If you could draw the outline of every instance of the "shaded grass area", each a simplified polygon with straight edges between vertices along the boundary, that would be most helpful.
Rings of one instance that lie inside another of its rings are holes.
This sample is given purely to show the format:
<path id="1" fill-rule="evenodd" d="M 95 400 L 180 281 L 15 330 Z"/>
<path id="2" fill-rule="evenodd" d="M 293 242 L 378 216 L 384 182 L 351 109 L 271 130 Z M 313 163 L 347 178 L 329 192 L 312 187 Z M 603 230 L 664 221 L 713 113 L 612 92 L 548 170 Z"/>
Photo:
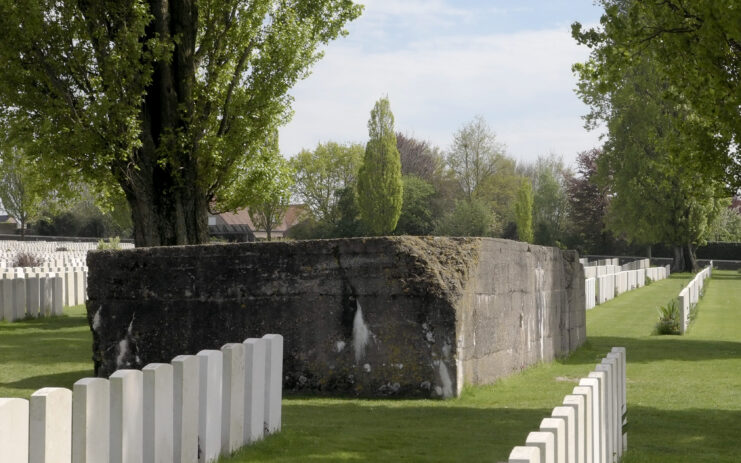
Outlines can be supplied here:
<path id="1" fill-rule="evenodd" d="M 85 306 L 66 307 L 64 316 L 22 320 L 13 323 L 0 321 L 0 397 L 19 397 L 28 398 L 34 391 L 43 387 L 64 387 L 71 388 L 76 380 L 93 375 L 92 348 L 92 336 L 86 320 Z"/>
<path id="2" fill-rule="evenodd" d="M 568 358 L 535 367 L 487 387 L 466 387 L 461 398 L 447 401 L 417 400 L 362 400 L 303 397 L 288 397 L 283 400 L 283 431 L 220 462 L 389 462 L 505 462 L 512 447 L 523 443 L 528 432 L 535 430 L 540 422 L 613 346 L 626 346 L 628 358 L 628 387 L 629 449 L 624 462 L 737 462 L 741 453 L 738 425 L 741 421 L 741 274 L 716 271 L 698 308 L 698 317 L 685 336 L 652 336 L 659 306 L 676 296 L 692 275 L 680 274 L 623 295 L 587 312 L 588 342 Z M 92 375 L 91 336 L 82 307 L 76 307 L 65 317 L 0 324 L 0 397 L 27 397 L 36 389 L 47 386 L 71 387 L 76 380 Z"/>

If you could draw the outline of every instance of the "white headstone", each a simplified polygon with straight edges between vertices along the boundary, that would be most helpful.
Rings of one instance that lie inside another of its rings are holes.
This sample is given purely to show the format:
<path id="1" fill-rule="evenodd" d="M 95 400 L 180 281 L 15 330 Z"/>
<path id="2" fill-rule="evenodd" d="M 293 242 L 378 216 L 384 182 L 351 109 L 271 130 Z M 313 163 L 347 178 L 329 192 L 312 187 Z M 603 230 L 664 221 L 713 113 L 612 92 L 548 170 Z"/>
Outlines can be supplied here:
<path id="1" fill-rule="evenodd" d="M 555 418 L 563 418 L 565 421 L 565 426 L 566 430 L 565 435 L 565 446 L 566 462 L 575 462 L 576 458 L 575 458 L 577 446 L 576 421 L 575 411 L 572 407 L 566 406 L 558 406 L 553 409 L 551 416 Z"/>
<path id="2" fill-rule="evenodd" d="M 199 358 L 192 355 L 179 355 L 172 360 L 174 376 L 174 434 L 173 438 L 174 444 L 174 463 L 198 463 L 199 404 Z"/>
<path id="3" fill-rule="evenodd" d="M 579 382 L 579 387 L 588 387 L 591 391 L 591 404 L 588 404 L 588 411 L 591 410 L 591 415 L 588 419 L 591 423 L 591 427 L 592 459 L 593 463 L 599 463 L 603 462 L 603 455 L 601 438 L 602 434 L 600 410 L 600 394 L 599 381 L 594 378 L 582 378 Z"/>
<path id="4" fill-rule="evenodd" d="M 217 350 L 202 350 L 197 355 L 199 359 L 199 444 L 200 448 L 199 457 L 199 463 L 215 461 L 219 457 L 221 446 L 222 385 L 222 368 L 223 364 L 222 353 Z"/>
<path id="5" fill-rule="evenodd" d="M 245 346 L 240 343 L 230 343 L 222 346 L 221 351 L 223 355 L 222 418 L 222 436 L 221 451 L 223 455 L 228 455 L 240 448 L 244 443 L 245 381 Z"/>
<path id="6" fill-rule="evenodd" d="M 110 389 L 108 380 L 101 378 L 85 378 L 77 381 L 73 387 L 72 416 L 72 463 L 88 463 L 107 462 L 109 458 L 110 424 L 109 414 L 110 402 Z"/>
<path id="7" fill-rule="evenodd" d="M 46 276 L 41 277 L 39 282 L 40 302 L 40 314 L 43 316 L 48 316 L 52 314 L 53 288 L 53 280 Z"/>
<path id="8" fill-rule="evenodd" d="M 40 313 L 40 293 L 39 278 L 35 276 L 26 278 L 26 291 L 27 313 L 30 316 L 35 317 L 39 317 Z"/>
<path id="9" fill-rule="evenodd" d="M 541 461 L 543 463 L 555 463 L 555 445 L 553 432 L 541 432 L 530 432 L 526 439 L 526 446 L 532 446 L 540 448 Z"/>
<path id="10" fill-rule="evenodd" d="M 585 427 L 586 415 L 585 405 L 586 403 L 586 398 L 582 395 L 565 395 L 563 402 L 564 406 L 570 407 L 574 410 L 575 420 L 575 444 L 576 448 L 575 453 L 575 461 L 578 463 L 585 463 L 586 457 Z"/>
<path id="11" fill-rule="evenodd" d="M 15 320 L 23 319 L 25 317 L 26 301 L 26 282 L 25 278 L 13 278 L 13 295 L 14 317 Z"/>
<path id="12" fill-rule="evenodd" d="M 554 436 L 556 459 L 557 463 L 566 463 L 566 422 L 564 418 L 560 417 L 551 417 L 549 418 L 545 418 L 541 421 L 539 430 L 543 432 L 551 432 Z"/>
<path id="13" fill-rule="evenodd" d="M 52 307 L 52 311 L 53 315 L 63 315 L 64 299 L 64 278 L 60 276 L 56 276 L 52 278 L 53 284 Z"/>
<path id="14" fill-rule="evenodd" d="M 10 322 L 15 321 L 15 315 L 13 295 L 13 279 L 3 278 L 5 279 L 0 280 L 0 305 L 2 308 L 0 315 L 3 319 Z"/>
<path id="15" fill-rule="evenodd" d="M 577 386 L 572 390 L 573 395 L 582 397 L 584 401 L 584 431 L 585 457 L 584 461 L 587 463 L 593 463 L 594 461 L 593 439 L 592 410 L 592 388 L 584 386 Z"/>
<path id="16" fill-rule="evenodd" d="M 143 380 L 143 461 L 154 463 L 173 463 L 173 432 L 174 426 L 173 403 L 173 368 L 171 364 L 153 363 L 142 368 Z"/>
<path id="17" fill-rule="evenodd" d="M 110 463 L 142 463 L 143 437 L 143 380 L 142 371 L 124 369 L 114 372 L 110 377 Z"/>
<path id="18" fill-rule="evenodd" d="M 28 463 L 29 437 L 29 403 L 27 399 L 13 398 L 0 398 L 0 448 L 2 451 L 3 463 Z"/>
<path id="19" fill-rule="evenodd" d="M 280 431 L 281 427 L 282 376 L 283 356 L 283 337 L 278 334 L 267 334 L 262 337 L 267 341 L 266 350 L 266 366 L 265 429 L 268 434 Z"/>
<path id="20" fill-rule="evenodd" d="M 245 406 L 244 443 L 251 443 L 263 439 L 265 408 L 264 404 L 265 396 L 265 382 L 266 340 L 261 338 L 250 338 L 242 342 L 245 346 Z"/>
<path id="21" fill-rule="evenodd" d="M 524 446 L 518 446 L 513 448 L 510 454 L 508 459 L 508 463 L 541 463 L 541 459 L 540 450 L 538 447 Z"/>
<path id="22" fill-rule="evenodd" d="M 72 392 L 64 388 L 43 388 L 31 394 L 29 410 L 29 463 L 69 463 L 71 459 L 72 425 Z"/>
<path id="23" fill-rule="evenodd" d="M 600 436 L 600 441 L 601 461 L 608 462 L 608 457 L 611 451 L 610 444 L 607 433 L 608 432 L 607 413 L 608 404 L 607 406 L 606 388 L 607 376 L 605 372 L 599 371 L 594 371 L 589 373 L 588 377 L 598 381 L 598 392 L 596 396 L 598 405 L 597 409 L 599 417 L 598 421 Z"/>

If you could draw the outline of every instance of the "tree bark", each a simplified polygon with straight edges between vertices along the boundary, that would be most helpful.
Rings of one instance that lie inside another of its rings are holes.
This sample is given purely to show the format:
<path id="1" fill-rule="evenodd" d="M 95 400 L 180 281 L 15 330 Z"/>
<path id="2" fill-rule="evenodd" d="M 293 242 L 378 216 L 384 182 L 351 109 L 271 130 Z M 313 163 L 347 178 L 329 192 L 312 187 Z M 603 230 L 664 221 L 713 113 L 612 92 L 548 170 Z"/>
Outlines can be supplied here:
<path id="1" fill-rule="evenodd" d="M 182 1 L 150 0 L 153 19 L 146 29 L 146 37 L 178 37 L 170 59 L 157 61 L 140 110 L 141 129 L 140 136 L 141 146 L 136 149 L 129 164 L 120 163 L 114 171 L 123 189 L 131 209 L 134 226 L 134 239 L 136 246 L 152 246 L 198 244 L 208 241 L 207 212 L 210 198 L 199 177 L 198 146 L 182 142 L 180 136 L 190 131 L 196 63 L 194 59 L 198 18 L 196 2 Z"/>
<path id="2" fill-rule="evenodd" d="M 684 250 L 683 246 L 679 245 L 674 245 L 674 256 L 671 268 L 671 273 L 676 273 L 685 271 L 685 265 Z"/>
<path id="3" fill-rule="evenodd" d="M 695 248 L 692 243 L 687 243 L 687 247 L 686 270 L 693 273 L 698 272 L 699 268 L 696 257 Z"/>

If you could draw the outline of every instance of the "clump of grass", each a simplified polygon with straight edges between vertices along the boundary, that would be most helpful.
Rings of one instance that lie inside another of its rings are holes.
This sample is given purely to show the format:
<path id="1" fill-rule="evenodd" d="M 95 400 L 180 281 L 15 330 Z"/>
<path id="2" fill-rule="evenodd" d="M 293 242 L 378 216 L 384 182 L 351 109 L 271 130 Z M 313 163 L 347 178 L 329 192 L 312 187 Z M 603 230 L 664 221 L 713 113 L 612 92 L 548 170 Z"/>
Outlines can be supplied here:
<path id="1" fill-rule="evenodd" d="M 117 250 L 121 249 L 120 242 L 120 237 L 117 236 L 109 238 L 107 242 L 102 239 L 98 241 L 97 250 Z"/>
<path id="2" fill-rule="evenodd" d="M 646 276 L 645 279 L 645 286 L 647 286 L 653 283 L 653 281 L 650 277 Z"/>
<path id="3" fill-rule="evenodd" d="M 35 255 L 31 253 L 26 252 L 22 252 L 17 254 L 13 262 L 13 267 L 38 267 L 43 264 L 43 260 Z"/>
<path id="4" fill-rule="evenodd" d="M 660 335 L 676 335 L 680 334 L 680 320 L 681 316 L 677 299 L 671 299 L 667 304 L 659 307 L 659 318 L 656 327 L 656 333 Z"/>

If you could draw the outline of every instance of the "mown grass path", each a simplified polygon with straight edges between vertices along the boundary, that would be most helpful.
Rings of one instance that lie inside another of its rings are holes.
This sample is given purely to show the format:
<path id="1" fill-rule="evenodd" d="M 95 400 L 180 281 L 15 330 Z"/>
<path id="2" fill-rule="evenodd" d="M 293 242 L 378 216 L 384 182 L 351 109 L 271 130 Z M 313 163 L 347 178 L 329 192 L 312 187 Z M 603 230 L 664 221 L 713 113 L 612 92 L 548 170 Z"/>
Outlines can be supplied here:
<path id="1" fill-rule="evenodd" d="M 283 404 L 283 431 L 222 461 L 223 463 L 252 462 L 492 462 L 505 461 L 512 446 L 523 444 L 525 437 L 569 393 L 579 378 L 585 376 L 614 345 L 628 348 L 628 387 L 629 449 L 624 462 L 741 462 L 741 284 L 741 275 L 735 272 L 715 272 L 699 308 L 699 316 L 686 336 L 652 336 L 658 306 L 675 297 L 691 275 L 678 275 L 631 292 L 587 312 L 588 342 L 569 358 L 536 367 L 487 387 L 467 388 L 461 398 L 448 401 L 364 400 L 287 397 Z M 75 308 L 66 317 L 9 324 L 0 321 L 0 397 L 28 397 L 34 390 L 46 386 L 70 387 L 78 379 L 92 374 L 91 337 L 82 308 Z"/>

